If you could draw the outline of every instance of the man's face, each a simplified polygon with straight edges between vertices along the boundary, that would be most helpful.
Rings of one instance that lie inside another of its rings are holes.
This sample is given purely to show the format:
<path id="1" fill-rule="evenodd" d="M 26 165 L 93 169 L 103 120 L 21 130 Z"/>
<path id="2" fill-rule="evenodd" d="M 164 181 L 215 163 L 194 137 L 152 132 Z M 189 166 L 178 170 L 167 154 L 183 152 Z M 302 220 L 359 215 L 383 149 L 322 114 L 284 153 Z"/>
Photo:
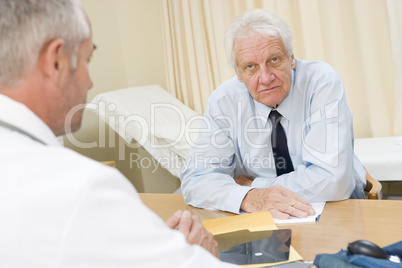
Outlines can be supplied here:
<path id="1" fill-rule="evenodd" d="M 282 41 L 277 38 L 268 38 L 256 33 L 249 38 L 241 39 L 235 41 L 235 46 L 237 66 L 237 75 L 240 81 L 244 83 L 250 93 L 255 100 L 270 107 L 275 108 L 287 97 L 290 91 L 292 80 L 292 70 L 295 65 L 293 53 L 290 57 L 286 52 Z"/>
<path id="2" fill-rule="evenodd" d="M 82 119 L 83 106 L 76 110 L 71 110 L 79 104 L 85 104 L 88 90 L 92 88 L 93 84 L 89 74 L 88 65 L 91 59 L 94 48 L 91 35 L 91 37 L 82 42 L 79 48 L 77 63 L 77 68 L 68 70 L 65 77 L 64 82 L 61 89 L 60 108 L 64 114 L 61 118 L 63 127 L 62 134 L 76 131 L 80 128 Z M 69 124 L 70 130 L 64 128 L 64 122 L 71 123 Z"/>

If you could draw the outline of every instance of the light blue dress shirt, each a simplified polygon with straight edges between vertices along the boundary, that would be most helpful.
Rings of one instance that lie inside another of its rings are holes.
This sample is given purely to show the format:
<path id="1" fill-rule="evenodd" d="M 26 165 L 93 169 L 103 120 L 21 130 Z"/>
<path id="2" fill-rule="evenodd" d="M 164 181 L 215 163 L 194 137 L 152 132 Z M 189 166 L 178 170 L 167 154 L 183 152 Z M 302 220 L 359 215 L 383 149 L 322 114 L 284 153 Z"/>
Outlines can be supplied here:
<path id="1" fill-rule="evenodd" d="M 330 201 L 364 197 L 365 173 L 363 166 L 354 153 L 353 148 L 353 134 L 352 115 L 347 105 L 343 83 L 334 69 L 326 63 L 313 61 L 295 60 L 296 65 L 293 71 L 292 85 L 289 95 L 276 109 L 282 114 L 281 123 L 286 133 L 289 151 L 295 171 L 277 177 L 271 145 L 271 133 L 272 125 L 268 118 L 271 108 L 254 100 L 243 83 L 235 77 L 223 83 L 210 96 L 197 139 L 193 144 L 180 177 L 182 182 L 181 187 L 186 203 L 199 207 L 239 213 L 242 200 L 251 188 L 265 188 L 280 185 L 294 192 L 309 202 Z M 245 175 L 254 179 L 251 187 L 241 186 L 235 183 L 234 179 L 241 175 Z"/>

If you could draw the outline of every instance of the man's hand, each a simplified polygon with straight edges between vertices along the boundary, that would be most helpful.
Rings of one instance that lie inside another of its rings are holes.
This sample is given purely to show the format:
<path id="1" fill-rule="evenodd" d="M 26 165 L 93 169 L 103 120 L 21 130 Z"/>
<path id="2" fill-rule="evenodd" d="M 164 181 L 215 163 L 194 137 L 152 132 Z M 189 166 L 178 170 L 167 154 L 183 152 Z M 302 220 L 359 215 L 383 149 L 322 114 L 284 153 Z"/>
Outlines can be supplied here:
<path id="1" fill-rule="evenodd" d="M 181 212 L 180 210 L 175 212 L 173 216 L 166 221 L 167 225 L 172 229 L 178 230 L 184 234 L 186 238 L 186 241 L 190 244 L 196 244 L 201 246 L 207 250 L 218 258 L 219 256 L 218 244 L 211 233 L 204 228 L 201 221 L 198 216 L 192 214 L 188 211 Z"/>
<path id="2" fill-rule="evenodd" d="M 315 211 L 309 203 L 291 191 L 281 186 L 277 185 L 272 187 L 264 189 L 253 189 L 248 192 L 243 200 L 241 207 L 242 210 L 248 212 L 265 211 L 269 211 L 274 218 L 283 219 L 288 219 L 292 216 L 300 218 L 306 218 L 307 216 L 314 215 Z"/>

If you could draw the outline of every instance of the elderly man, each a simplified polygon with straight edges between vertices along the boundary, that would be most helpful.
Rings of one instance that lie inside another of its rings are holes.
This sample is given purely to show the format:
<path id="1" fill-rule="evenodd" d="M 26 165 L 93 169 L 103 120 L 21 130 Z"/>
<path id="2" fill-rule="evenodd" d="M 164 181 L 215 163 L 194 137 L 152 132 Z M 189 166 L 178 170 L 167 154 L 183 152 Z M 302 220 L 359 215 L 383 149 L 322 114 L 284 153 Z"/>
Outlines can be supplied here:
<path id="1" fill-rule="evenodd" d="M 327 63 L 299 60 L 295 59 L 292 50 L 293 44 L 291 31 L 283 21 L 274 15 L 264 10 L 255 10 L 244 13 L 233 22 L 226 35 L 226 44 L 229 60 L 235 69 L 237 76 L 225 82 L 212 93 L 206 109 L 198 138 L 193 144 L 188 157 L 186 166 L 181 175 L 182 184 L 181 188 L 187 203 L 199 207 L 223 210 L 238 213 L 242 211 L 249 212 L 269 210 L 274 217 L 285 219 L 290 216 L 305 217 L 315 212 L 307 202 L 340 200 L 352 197 L 359 198 L 364 196 L 365 173 L 362 165 L 353 153 L 353 143 L 352 114 L 347 106 L 343 84 L 337 73 Z"/>
<path id="2" fill-rule="evenodd" d="M 67 129 L 78 130 L 81 123 L 81 112 L 68 114 L 72 108 L 86 101 L 86 93 L 93 86 L 88 71 L 88 65 L 94 49 L 90 25 L 77 0 L 0 0 L 0 210 L 0 267 L 233 267 L 221 262 L 209 252 L 218 255 L 217 244 L 210 233 L 204 229 L 199 219 L 188 212 L 177 211 L 167 222 L 168 226 L 143 205 L 132 185 L 116 170 L 84 157 L 59 145 L 55 136 L 65 134 L 65 122 L 71 122 Z"/>

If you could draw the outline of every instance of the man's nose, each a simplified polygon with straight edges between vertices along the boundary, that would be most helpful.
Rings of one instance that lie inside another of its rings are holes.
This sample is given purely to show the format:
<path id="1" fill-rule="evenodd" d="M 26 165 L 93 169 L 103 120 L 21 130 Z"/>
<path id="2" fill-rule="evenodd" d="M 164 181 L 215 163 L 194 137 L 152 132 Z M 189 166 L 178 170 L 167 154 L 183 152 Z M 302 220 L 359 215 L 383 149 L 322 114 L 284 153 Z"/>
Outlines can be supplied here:
<path id="1" fill-rule="evenodd" d="M 260 69 L 259 82 L 261 84 L 270 84 L 275 78 L 275 76 L 271 69 L 265 67 Z"/>

